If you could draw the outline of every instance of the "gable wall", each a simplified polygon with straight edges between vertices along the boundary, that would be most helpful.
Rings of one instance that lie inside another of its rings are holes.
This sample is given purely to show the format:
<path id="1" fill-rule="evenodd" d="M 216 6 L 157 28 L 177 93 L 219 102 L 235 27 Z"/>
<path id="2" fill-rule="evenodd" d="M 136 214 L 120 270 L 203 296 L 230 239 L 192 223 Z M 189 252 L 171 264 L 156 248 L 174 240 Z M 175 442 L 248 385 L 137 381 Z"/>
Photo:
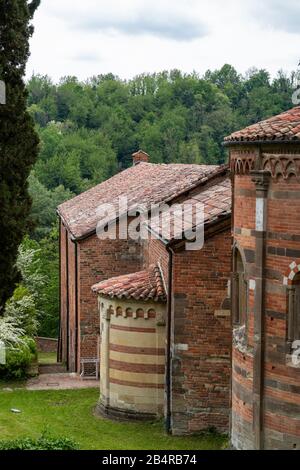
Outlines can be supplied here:
<path id="1" fill-rule="evenodd" d="M 186 434 L 200 431 L 212 427 L 222 432 L 228 432 L 229 418 L 229 404 L 231 367 L 230 362 L 231 340 L 231 319 L 229 310 L 224 310 L 223 302 L 228 296 L 228 281 L 230 277 L 231 265 L 231 234 L 229 228 L 227 230 L 206 240 L 203 249 L 198 251 L 184 251 L 175 253 L 173 263 L 172 349 L 172 373 L 171 382 L 172 392 L 171 415 L 171 426 L 173 434 Z"/>
<path id="2" fill-rule="evenodd" d="M 159 239 L 151 238 L 149 236 L 149 240 L 144 241 L 143 245 L 144 259 L 144 268 L 147 269 L 150 265 L 155 264 L 159 264 L 163 277 L 166 289 L 168 288 L 169 266 L 169 254 L 165 246 Z"/>
<path id="3" fill-rule="evenodd" d="M 80 302 L 79 306 L 80 316 L 80 357 L 84 358 L 97 357 L 97 348 L 99 344 L 99 317 L 96 294 L 92 293 L 91 286 L 96 283 L 109 278 L 138 271 L 142 269 L 143 261 L 143 255 L 141 247 L 137 242 L 129 240 L 99 240 L 96 234 L 84 240 L 79 243 L 80 251 L 79 276 L 79 290 Z"/>
<path id="4" fill-rule="evenodd" d="M 76 304 L 77 300 L 76 293 L 76 245 L 72 241 L 66 228 L 60 222 L 60 329 L 59 352 L 59 360 L 65 363 L 71 372 L 76 372 L 76 334 L 77 308 Z"/>

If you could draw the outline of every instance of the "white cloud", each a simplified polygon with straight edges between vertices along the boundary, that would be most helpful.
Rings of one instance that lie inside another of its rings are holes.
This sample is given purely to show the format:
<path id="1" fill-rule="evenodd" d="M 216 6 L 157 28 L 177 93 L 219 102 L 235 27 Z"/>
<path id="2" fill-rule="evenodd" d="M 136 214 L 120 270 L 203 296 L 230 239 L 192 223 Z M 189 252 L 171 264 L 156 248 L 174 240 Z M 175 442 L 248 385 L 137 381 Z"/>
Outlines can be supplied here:
<path id="1" fill-rule="evenodd" d="M 66 24 L 74 30 L 78 31 L 82 30 L 86 33 L 99 33 L 103 32 L 133 35 L 148 35 L 176 40 L 190 40 L 201 37 L 207 34 L 208 30 L 207 26 L 198 15 L 194 16 L 192 7 L 195 7 L 196 3 L 190 0 L 183 2 L 171 2 L 168 0 L 155 1 L 151 0 L 107 0 L 82 2 L 65 0 L 59 2 L 59 9 L 56 0 L 52 0 L 50 12 L 55 16 L 65 15 Z"/>
<path id="2" fill-rule="evenodd" d="M 274 75 L 279 69 L 290 70 L 295 69 L 299 61 L 298 34 L 292 17 L 299 18 L 298 13 L 300 8 L 295 1 L 263 0 L 84 0 L 43 0 L 34 20 L 35 32 L 31 42 L 31 56 L 28 66 L 28 76 L 33 72 L 37 73 L 48 74 L 56 80 L 65 75 L 75 75 L 82 79 L 98 74 L 112 72 L 124 78 L 129 78 L 139 73 L 157 71 L 175 68 L 188 72 L 195 70 L 202 74 L 208 69 L 220 68 L 224 63 L 230 63 L 243 73 L 251 67 L 266 68 Z M 277 27 L 277 22 L 283 25 Z"/>
<path id="3" fill-rule="evenodd" d="M 263 2 L 260 0 L 254 0 L 251 5 L 252 14 L 261 24 L 270 28 L 276 31 L 276 30 L 299 34 L 300 14 L 300 5 L 299 0 L 264 0 Z"/>

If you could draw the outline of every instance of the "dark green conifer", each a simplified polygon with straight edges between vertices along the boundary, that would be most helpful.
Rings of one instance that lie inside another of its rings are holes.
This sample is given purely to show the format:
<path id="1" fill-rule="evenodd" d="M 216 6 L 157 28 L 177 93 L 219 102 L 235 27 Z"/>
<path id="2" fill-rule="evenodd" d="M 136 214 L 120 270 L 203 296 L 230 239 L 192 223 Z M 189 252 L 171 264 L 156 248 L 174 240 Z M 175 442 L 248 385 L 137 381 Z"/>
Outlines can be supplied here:
<path id="1" fill-rule="evenodd" d="M 27 95 L 24 82 L 25 67 L 29 56 L 29 40 L 33 32 L 31 21 L 35 11 L 41 0 L 33 0 L 29 3 L 25 0 L 0 0 L 0 80 L 5 83 L 6 93 L 6 104 L 0 104 L 0 315 L 7 299 L 12 293 L 19 276 L 15 266 L 18 247 L 29 227 L 29 217 L 31 205 L 31 200 L 28 193 L 28 185 L 27 180 L 38 153 L 38 137 L 35 131 L 33 122 L 26 110 Z"/>

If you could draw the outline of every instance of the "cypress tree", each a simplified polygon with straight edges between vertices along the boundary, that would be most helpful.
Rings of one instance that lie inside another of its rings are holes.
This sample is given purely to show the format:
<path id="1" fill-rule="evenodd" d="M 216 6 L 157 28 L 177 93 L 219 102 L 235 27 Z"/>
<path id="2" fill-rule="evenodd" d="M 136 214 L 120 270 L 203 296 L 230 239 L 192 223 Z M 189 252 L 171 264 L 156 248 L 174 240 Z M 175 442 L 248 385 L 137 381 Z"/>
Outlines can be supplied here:
<path id="1" fill-rule="evenodd" d="M 19 276 L 15 265 L 18 247 L 29 228 L 30 218 L 31 200 L 28 193 L 28 185 L 27 180 L 38 153 L 38 137 L 34 129 L 34 124 L 26 110 L 27 95 L 24 81 L 25 69 L 29 54 L 29 40 L 33 32 L 31 21 L 35 11 L 41 0 L 0 0 L 0 80 L 5 83 L 6 95 L 5 104 L 0 104 L 0 315 L 6 302 L 12 293 Z"/>

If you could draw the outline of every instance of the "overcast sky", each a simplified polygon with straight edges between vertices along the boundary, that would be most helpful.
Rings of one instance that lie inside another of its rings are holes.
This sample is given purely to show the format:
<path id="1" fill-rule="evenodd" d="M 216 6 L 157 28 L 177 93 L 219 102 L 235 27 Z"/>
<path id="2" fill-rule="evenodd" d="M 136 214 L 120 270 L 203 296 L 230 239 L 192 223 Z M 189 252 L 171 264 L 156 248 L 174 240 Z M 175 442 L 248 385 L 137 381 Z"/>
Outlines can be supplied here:
<path id="1" fill-rule="evenodd" d="M 55 80 L 67 75 L 74 75 L 82 79 L 95 75 L 112 72 L 123 78 L 130 78 L 139 73 L 152 72 L 175 68 L 188 72 L 196 71 L 202 74 L 208 69 L 220 68 L 224 63 L 231 63 L 242 74 L 252 67 L 265 68 L 274 75 L 280 68 L 288 72 L 297 68 L 300 58 L 300 0 L 295 0 L 43 0 L 34 20 L 35 32 L 31 42 L 31 56 L 27 69 L 28 78 L 32 73 L 47 74 Z"/>

